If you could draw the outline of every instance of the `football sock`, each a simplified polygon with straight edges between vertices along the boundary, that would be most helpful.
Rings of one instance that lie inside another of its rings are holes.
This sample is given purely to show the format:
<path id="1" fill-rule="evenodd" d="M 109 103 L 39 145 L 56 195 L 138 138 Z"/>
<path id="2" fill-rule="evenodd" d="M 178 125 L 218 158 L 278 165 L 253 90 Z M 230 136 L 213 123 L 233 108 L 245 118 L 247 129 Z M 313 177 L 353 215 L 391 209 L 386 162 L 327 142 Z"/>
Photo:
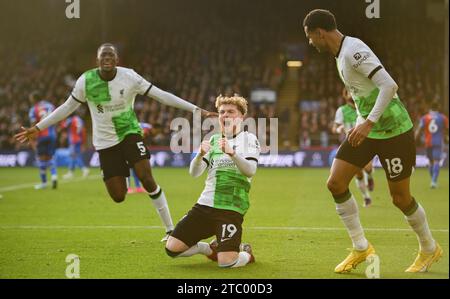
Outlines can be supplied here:
<path id="1" fill-rule="evenodd" d="M 434 164 L 430 164 L 428 167 L 429 172 L 431 179 L 433 176 L 433 168 Z"/>
<path id="2" fill-rule="evenodd" d="M 37 163 L 38 161 L 39 172 L 41 181 L 44 185 L 47 181 L 46 171 L 47 169 L 47 161 L 38 160 Z"/>
<path id="3" fill-rule="evenodd" d="M 367 179 L 364 178 L 360 179 L 356 178 L 356 182 L 357 186 L 364 198 L 370 198 L 370 194 L 367 187 Z"/>
<path id="4" fill-rule="evenodd" d="M 333 195 L 334 199 L 336 203 L 336 209 L 337 213 L 341 219 L 344 224 L 351 239 L 353 244 L 353 248 L 359 251 L 366 250 L 368 247 L 368 242 L 364 235 L 364 232 L 360 223 L 358 208 L 356 201 L 348 189 L 347 191 L 342 194 L 337 195 Z"/>
<path id="5" fill-rule="evenodd" d="M 219 264 L 220 267 L 225 268 L 235 268 L 245 266 L 250 261 L 251 257 L 252 256 L 248 253 L 244 251 L 240 251 L 242 252 L 239 252 L 238 258 L 233 262 L 230 264 Z"/>
<path id="6" fill-rule="evenodd" d="M 194 245 L 185 251 L 178 255 L 180 257 L 189 257 L 196 254 L 200 254 L 207 255 L 207 256 L 212 254 L 212 250 L 207 242 L 198 242 L 198 243 Z"/>
<path id="7" fill-rule="evenodd" d="M 77 154 L 76 160 L 76 164 L 82 169 L 86 168 L 85 167 L 85 164 L 82 158 L 82 155 L 81 154 Z"/>
<path id="8" fill-rule="evenodd" d="M 56 180 L 57 178 L 57 171 L 55 163 L 54 158 L 53 158 L 49 160 L 47 165 L 50 169 L 51 177 L 52 175 L 52 180 Z"/>
<path id="9" fill-rule="evenodd" d="M 405 218 L 409 224 L 416 234 L 419 242 L 421 251 L 426 253 L 430 253 L 434 252 L 435 248 L 435 241 L 433 238 L 430 230 L 428 224 L 425 211 L 421 205 L 416 202 L 414 197 L 410 207 L 405 213 Z"/>
<path id="10" fill-rule="evenodd" d="M 74 171 L 76 166 L 77 160 L 77 158 L 75 157 L 71 157 L 69 167 L 69 171 L 72 172 Z"/>
<path id="11" fill-rule="evenodd" d="M 439 174 L 440 166 L 438 161 L 436 161 L 436 163 L 435 161 L 433 165 L 432 178 L 432 182 L 437 183 L 437 181 Z"/>
<path id="12" fill-rule="evenodd" d="M 166 228 L 166 232 L 172 231 L 174 228 L 167 201 L 164 193 L 160 187 L 161 186 L 157 186 L 157 188 L 155 191 L 148 193 L 151 199 L 153 204 L 157 211 L 162 221 Z"/>

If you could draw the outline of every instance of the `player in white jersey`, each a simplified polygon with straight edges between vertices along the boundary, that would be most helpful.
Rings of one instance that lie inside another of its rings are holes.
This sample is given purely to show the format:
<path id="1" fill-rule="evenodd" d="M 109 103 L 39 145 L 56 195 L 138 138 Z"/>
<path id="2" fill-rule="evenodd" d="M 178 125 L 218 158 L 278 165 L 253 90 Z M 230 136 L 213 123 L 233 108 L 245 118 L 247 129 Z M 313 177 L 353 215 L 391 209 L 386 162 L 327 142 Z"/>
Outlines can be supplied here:
<path id="1" fill-rule="evenodd" d="M 356 126 L 349 132 L 346 139 L 341 145 L 333 162 L 327 186 L 335 201 L 337 212 L 345 226 L 353 244 L 353 250 L 335 269 L 336 273 L 349 272 L 370 255 L 375 253 L 374 247 L 366 239 L 360 222 L 358 207 L 355 200 L 348 188 L 351 179 L 377 154 L 385 171 L 391 196 L 394 204 L 402 211 L 408 223 L 418 238 L 420 249 L 415 261 L 405 272 L 425 272 L 443 255 L 442 249 L 432 236 L 424 209 L 410 194 L 410 178 L 415 162 L 415 144 L 411 120 L 407 111 L 396 93 L 398 86 L 369 47 L 359 39 L 343 35 L 337 28 L 334 15 L 327 10 L 315 9 L 304 18 L 303 28 L 309 43 L 320 52 L 327 52 L 335 57 L 339 74 L 346 87 L 350 92 L 357 108 L 358 118 Z"/>
<path id="2" fill-rule="evenodd" d="M 66 118 L 82 104 L 88 104 L 93 124 L 93 144 L 99 155 L 104 182 L 111 198 L 118 203 L 124 201 L 127 191 L 126 177 L 130 176 L 129 167 L 133 168 L 152 200 L 153 204 L 166 228 L 166 235 L 162 241 L 166 240 L 169 234 L 174 228 L 165 194 L 153 178 L 149 162 L 149 153 L 143 142 L 141 129 L 133 108 L 135 97 L 138 94 L 151 97 L 166 105 L 192 112 L 200 109 L 196 106 L 184 100 L 162 90 L 147 81 L 133 70 L 125 67 L 118 67 L 118 54 L 114 45 L 107 43 L 100 46 L 97 52 L 97 63 L 98 67 L 87 71 L 79 77 L 69 97 L 63 104 L 34 126 L 30 128 L 22 127 L 22 131 L 14 136 L 18 141 L 25 142 L 36 136 L 38 132 Z M 206 116 L 215 115 L 201 109 L 202 115 Z"/>
<path id="3" fill-rule="evenodd" d="M 190 167 L 190 174 L 195 177 L 200 176 L 206 169 L 208 173 L 204 189 L 195 205 L 180 221 L 166 243 L 166 253 L 172 257 L 187 257 L 197 254 L 202 254 L 215 261 L 223 268 L 244 266 L 255 261 L 249 244 L 241 244 L 243 218 L 249 207 L 249 194 L 251 179 L 256 172 L 260 149 L 259 143 L 255 135 L 241 130 L 241 123 L 247 111 L 247 101 L 243 98 L 238 96 L 228 97 L 219 96 L 216 101 L 222 133 L 214 135 L 207 141 L 203 141 L 196 156 L 192 161 Z M 217 237 L 210 244 L 200 241 L 214 235 Z"/>

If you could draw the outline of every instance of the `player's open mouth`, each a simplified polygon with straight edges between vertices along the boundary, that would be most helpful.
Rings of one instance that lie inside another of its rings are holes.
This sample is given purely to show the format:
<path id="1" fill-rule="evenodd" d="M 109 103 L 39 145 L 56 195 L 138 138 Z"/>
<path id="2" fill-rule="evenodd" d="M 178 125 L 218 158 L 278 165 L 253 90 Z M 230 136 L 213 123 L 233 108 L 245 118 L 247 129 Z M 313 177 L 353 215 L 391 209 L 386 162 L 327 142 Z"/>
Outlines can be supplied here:
<path id="1" fill-rule="evenodd" d="M 223 126 L 228 128 L 229 127 L 230 127 L 233 123 L 231 119 L 226 119 L 228 120 L 225 120 L 222 122 Z"/>

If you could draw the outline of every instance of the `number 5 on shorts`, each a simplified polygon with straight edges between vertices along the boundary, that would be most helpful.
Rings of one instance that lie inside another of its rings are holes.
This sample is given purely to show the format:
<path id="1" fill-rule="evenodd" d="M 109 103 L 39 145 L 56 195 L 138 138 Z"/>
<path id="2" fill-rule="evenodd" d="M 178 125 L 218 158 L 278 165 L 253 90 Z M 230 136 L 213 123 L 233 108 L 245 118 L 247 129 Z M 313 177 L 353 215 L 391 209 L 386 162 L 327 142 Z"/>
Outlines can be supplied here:
<path id="1" fill-rule="evenodd" d="M 136 144 L 138 148 L 140 151 L 140 155 L 143 156 L 146 154 L 146 149 L 143 142 L 141 141 L 142 142 L 137 142 Z"/>

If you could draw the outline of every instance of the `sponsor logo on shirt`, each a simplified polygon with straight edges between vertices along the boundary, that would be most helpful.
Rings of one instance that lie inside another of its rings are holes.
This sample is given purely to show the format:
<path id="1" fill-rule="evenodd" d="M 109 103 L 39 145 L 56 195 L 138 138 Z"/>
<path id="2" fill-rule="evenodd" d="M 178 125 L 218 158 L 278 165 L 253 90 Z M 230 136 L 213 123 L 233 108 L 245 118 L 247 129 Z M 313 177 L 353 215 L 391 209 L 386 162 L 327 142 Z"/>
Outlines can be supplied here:
<path id="1" fill-rule="evenodd" d="M 126 104 L 124 103 L 120 103 L 116 104 L 104 105 L 104 108 L 106 112 L 113 112 L 123 110 L 127 109 L 126 108 Z"/>
<path id="2" fill-rule="evenodd" d="M 104 110 L 102 105 L 100 104 L 99 103 L 96 107 L 97 109 L 97 113 L 104 113 Z"/>
<path id="3" fill-rule="evenodd" d="M 356 53 L 352 56 L 356 59 L 354 60 L 359 60 L 361 58 L 361 54 L 357 52 L 358 53 Z"/>
<path id="4" fill-rule="evenodd" d="M 353 66 L 355 69 L 359 67 L 362 63 L 370 57 L 370 53 L 366 53 L 363 57 L 359 59 L 359 61 L 355 64 L 353 64 Z M 354 55 L 359 54 L 359 55 L 361 54 L 357 53 Z"/>
<path id="5" fill-rule="evenodd" d="M 225 168 L 236 167 L 236 166 L 232 160 L 228 158 L 220 158 L 214 161 L 214 167 L 219 168 Z"/>

